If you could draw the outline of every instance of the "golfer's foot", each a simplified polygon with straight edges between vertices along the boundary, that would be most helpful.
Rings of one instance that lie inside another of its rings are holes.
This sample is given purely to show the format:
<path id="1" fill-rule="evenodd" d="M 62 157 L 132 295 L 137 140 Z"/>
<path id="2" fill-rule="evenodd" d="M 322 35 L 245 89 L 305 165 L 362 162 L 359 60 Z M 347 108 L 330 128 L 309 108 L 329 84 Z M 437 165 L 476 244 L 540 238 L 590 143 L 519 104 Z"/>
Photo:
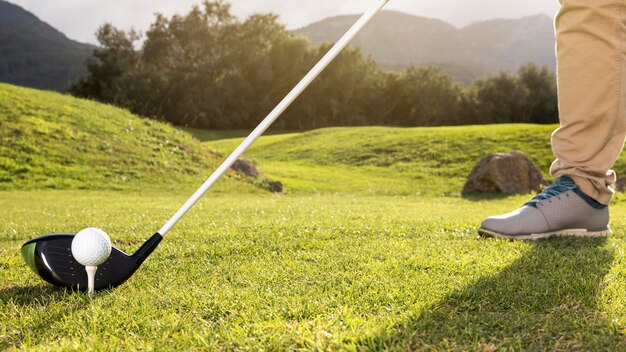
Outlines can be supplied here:
<path id="1" fill-rule="evenodd" d="M 479 230 L 479 235 L 487 237 L 498 237 L 519 240 L 533 240 L 557 236 L 602 237 L 610 235 L 608 207 L 593 200 L 581 191 L 571 178 L 564 176 L 559 178 L 542 192 L 519 209 L 510 213 L 484 219 Z"/>

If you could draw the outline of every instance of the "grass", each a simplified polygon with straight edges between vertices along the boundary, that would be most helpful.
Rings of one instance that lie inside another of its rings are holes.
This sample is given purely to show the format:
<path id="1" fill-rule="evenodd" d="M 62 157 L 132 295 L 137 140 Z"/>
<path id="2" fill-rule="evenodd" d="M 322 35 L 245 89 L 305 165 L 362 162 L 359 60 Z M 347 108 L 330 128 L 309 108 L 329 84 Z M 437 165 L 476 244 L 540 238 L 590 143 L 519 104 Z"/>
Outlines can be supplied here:
<path id="1" fill-rule="evenodd" d="M 557 126 L 523 125 L 512 125 L 412 128 L 367 127 L 357 128 L 334 128 L 317 130 L 304 133 L 288 133 L 264 137 L 246 153 L 246 157 L 255 160 L 269 177 L 282 180 L 290 191 L 298 193 L 351 193 L 366 194 L 460 196 L 465 181 L 475 165 L 487 154 L 520 150 L 549 178 L 547 172 L 554 158 L 550 146 L 550 135 Z M 229 138 L 221 140 L 206 139 L 205 144 L 211 148 L 225 152 L 232 150 L 242 138 Z M 622 156 L 614 167 L 619 172 L 626 171 L 626 156 Z M 195 134 L 202 140 L 203 134 Z"/>
<path id="2" fill-rule="evenodd" d="M 219 141 L 227 139 L 244 138 L 250 134 L 251 130 L 204 130 L 193 128 L 187 127 L 183 127 L 182 130 L 187 132 L 193 135 L 197 139 L 204 142 L 211 141 Z M 287 131 L 279 131 L 271 129 L 264 133 L 264 136 L 278 135 L 288 133 Z"/>
<path id="3" fill-rule="evenodd" d="M 18 247 L 29 238 L 53 231 L 76 231 L 89 225 L 105 228 L 121 248 L 131 252 L 170 215 L 185 197 L 157 192 L 147 194 L 86 191 L 15 191 L 2 194 L 0 238 L 0 347 L 42 350 L 83 349 L 231 350 L 238 349 L 423 350 L 623 350 L 626 346 L 626 286 L 624 220 L 617 216 L 613 224 L 616 235 L 607 240 L 555 240 L 532 243 L 477 239 L 475 228 L 480 217 L 517 206 L 525 197 L 486 201 L 455 198 L 342 195 L 274 196 L 219 194 L 203 200 L 176 229 L 130 281 L 113 291 L 98 293 L 93 299 L 49 287 L 32 274 L 19 256 Z M 618 202 L 613 212 L 624 213 L 624 204 Z"/>
<path id="4" fill-rule="evenodd" d="M 50 92 L 44 92 L 0 83 L 0 190 L 15 189 L 145 189 L 147 184 L 153 187 L 175 189 L 198 182 L 221 161 L 220 157 L 202 145 L 188 133 L 163 123 L 135 116 L 127 111 L 114 107 Z M 224 191 L 250 187 L 231 172 L 219 188 Z"/>
<path id="5" fill-rule="evenodd" d="M 131 253 L 169 218 L 221 158 L 210 150 L 228 153 L 246 133 L 238 131 L 226 134 L 189 130 L 181 131 L 167 125 L 140 119 L 122 110 L 55 94 L 0 85 L 0 156 L 0 350 L 290 350 L 571 351 L 626 350 L 626 219 L 626 196 L 619 194 L 611 207 L 614 236 L 604 240 L 556 239 L 529 244 L 476 238 L 476 229 L 482 217 L 508 211 L 522 204 L 529 196 L 460 196 L 463 179 L 484 154 L 521 149 L 544 171 L 552 161 L 548 137 L 554 126 L 513 125 L 448 128 L 339 128 L 297 133 L 279 133 L 261 138 L 245 157 L 253 159 L 267 176 L 285 182 L 288 191 L 281 196 L 258 190 L 231 173 L 188 214 L 130 280 L 118 288 L 90 297 L 50 287 L 29 271 L 19 255 L 20 244 L 36 236 L 57 232 L 75 232 L 91 225 L 106 230 L 119 248 Z M 626 170 L 623 157 L 616 169 Z M 182 154 L 169 147 L 184 146 Z M 113 149 L 101 148 L 109 140 Z M 133 131 L 123 130 L 130 121 Z"/>
<path id="6" fill-rule="evenodd" d="M 288 191 L 298 194 L 325 193 L 377 194 L 398 195 L 460 196 L 465 180 L 479 160 L 487 154 L 520 150 L 546 174 L 554 157 L 550 145 L 550 134 L 558 126 L 518 125 L 498 125 L 428 128 L 399 128 L 375 127 L 322 129 L 303 133 L 288 133 L 264 137 L 246 153 L 246 157 L 255 160 L 269 177 L 283 181 Z M 221 140 L 206 138 L 205 143 L 208 147 L 225 152 L 232 150 L 242 138 L 229 138 Z M 626 170 L 626 157 L 622 157 L 615 167 L 617 171 Z M 196 137 L 202 140 L 204 134 L 196 133 Z"/>

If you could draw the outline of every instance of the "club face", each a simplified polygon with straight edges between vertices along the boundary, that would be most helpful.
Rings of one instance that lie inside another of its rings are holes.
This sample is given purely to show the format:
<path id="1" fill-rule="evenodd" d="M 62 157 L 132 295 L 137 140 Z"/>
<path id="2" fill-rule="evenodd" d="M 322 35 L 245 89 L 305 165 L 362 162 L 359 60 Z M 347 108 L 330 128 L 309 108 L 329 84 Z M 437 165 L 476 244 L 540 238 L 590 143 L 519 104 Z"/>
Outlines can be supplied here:
<path id="1" fill-rule="evenodd" d="M 24 259 L 31 269 L 43 279 L 53 285 L 83 291 L 87 290 L 87 274 L 84 266 L 77 262 L 72 255 L 70 247 L 75 234 L 54 234 L 31 240 L 23 245 L 21 251 Z M 139 267 L 142 261 L 134 256 L 130 256 L 113 246 L 111 254 L 105 263 L 98 266 L 95 281 L 95 290 L 102 290 L 117 287 L 126 281 Z"/>

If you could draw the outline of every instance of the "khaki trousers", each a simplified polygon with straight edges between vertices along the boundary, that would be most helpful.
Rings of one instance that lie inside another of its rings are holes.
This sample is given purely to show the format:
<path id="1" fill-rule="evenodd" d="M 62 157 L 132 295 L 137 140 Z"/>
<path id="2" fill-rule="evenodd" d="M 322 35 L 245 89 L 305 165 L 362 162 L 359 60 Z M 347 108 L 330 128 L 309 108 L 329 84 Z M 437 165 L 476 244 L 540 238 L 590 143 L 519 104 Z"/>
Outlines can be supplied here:
<path id="1" fill-rule="evenodd" d="M 550 171 L 554 178 L 565 175 L 570 176 L 586 194 L 604 204 L 609 204 L 615 192 L 609 187 L 616 181 L 616 173 L 611 169 L 623 149 L 626 136 L 626 91 L 625 87 L 626 77 L 626 0 L 560 0 L 561 8 L 555 21 L 558 65 L 557 69 L 560 121 L 561 127 L 552 135 L 552 148 L 557 159 L 553 164 Z"/>

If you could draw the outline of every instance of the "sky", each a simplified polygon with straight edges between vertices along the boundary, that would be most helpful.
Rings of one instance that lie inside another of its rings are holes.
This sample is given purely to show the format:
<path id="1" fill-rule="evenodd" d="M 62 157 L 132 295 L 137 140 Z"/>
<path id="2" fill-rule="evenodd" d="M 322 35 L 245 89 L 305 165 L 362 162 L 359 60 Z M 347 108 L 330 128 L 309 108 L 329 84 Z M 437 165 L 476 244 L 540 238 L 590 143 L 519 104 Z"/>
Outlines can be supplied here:
<path id="1" fill-rule="evenodd" d="M 161 13 L 169 17 L 174 14 L 186 14 L 194 4 L 200 4 L 200 0 L 46 0 L 7 0 L 28 10 L 72 39 L 83 42 L 97 44 L 94 34 L 99 26 L 108 22 L 121 29 L 135 29 L 145 32 L 153 21 L 155 12 Z M 462 27 L 472 22 L 497 18 L 516 18 L 543 13 L 554 16 L 559 7 L 559 0 L 391 0 L 387 8 L 421 16 L 441 19 L 458 27 Z M 280 15 L 281 21 L 291 29 L 298 28 L 327 17 L 346 14 L 359 14 L 370 6 L 373 0 L 317 0 L 313 1 L 281 0 L 230 0 L 234 14 L 241 18 L 260 12 L 273 12 Z"/>

